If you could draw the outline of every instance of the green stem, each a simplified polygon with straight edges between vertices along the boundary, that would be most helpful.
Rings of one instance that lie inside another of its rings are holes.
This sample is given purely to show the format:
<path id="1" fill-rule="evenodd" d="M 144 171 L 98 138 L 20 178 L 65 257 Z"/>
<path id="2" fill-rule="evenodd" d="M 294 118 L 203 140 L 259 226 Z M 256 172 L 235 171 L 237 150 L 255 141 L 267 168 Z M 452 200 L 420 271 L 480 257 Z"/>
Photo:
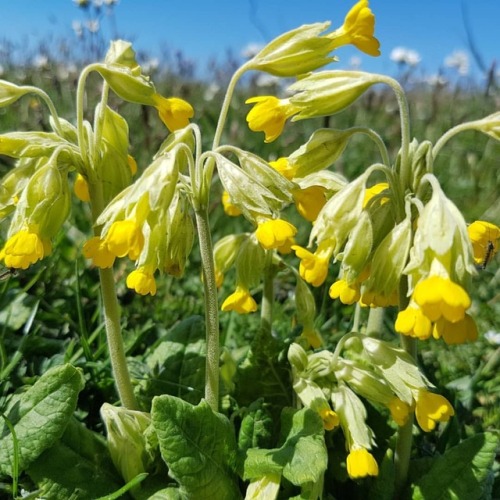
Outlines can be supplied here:
<path id="1" fill-rule="evenodd" d="M 364 134 L 371 138 L 376 145 L 379 151 L 383 164 L 390 166 L 390 160 L 386 145 L 383 140 L 378 133 L 371 129 L 366 127 L 353 127 L 346 130 L 346 132 L 351 131 L 354 133 L 359 133 Z"/>
<path id="2" fill-rule="evenodd" d="M 377 307 L 375 308 L 371 308 L 369 313 L 367 325 L 366 330 L 366 335 L 376 337 L 380 337 L 384 327 L 385 308 L 381 307 Z"/>
<path id="3" fill-rule="evenodd" d="M 410 412 L 408 420 L 405 425 L 398 428 L 398 432 L 394 458 L 395 472 L 395 486 L 396 498 L 400 497 L 407 482 L 411 453 L 413 438 L 413 431 L 414 413 Z M 416 360 L 417 352 L 417 346 L 416 339 L 411 338 L 404 335 L 400 335 L 400 341 L 404 350 Z M 408 284 L 406 279 L 402 279 L 399 292 L 400 299 L 399 310 L 405 309 L 409 302 L 407 295 L 407 288 Z"/>
<path id="4" fill-rule="evenodd" d="M 273 260 L 273 250 L 266 250 L 266 259 L 263 282 L 263 295 L 261 303 L 261 331 L 264 336 L 271 336 L 272 332 L 272 321 L 274 297 L 274 267 L 272 262 Z"/>
<path id="5" fill-rule="evenodd" d="M 215 413 L 218 411 L 219 396 L 219 361 L 220 357 L 219 334 L 218 298 L 215 275 L 215 268 L 212 243 L 209 222 L 208 212 L 206 208 L 203 208 L 194 212 L 195 214 L 201 255 L 204 291 L 205 307 L 206 337 L 206 363 L 205 386 L 205 399 Z"/>
<path id="6" fill-rule="evenodd" d="M 54 126 L 57 132 L 60 136 L 64 136 L 63 135 L 62 127 L 60 121 L 59 116 L 53 102 L 50 98 L 47 93 L 37 87 L 31 86 L 24 86 L 23 88 L 34 94 L 39 96 L 43 100 L 47 106 L 54 120 Z"/>
<path id="7" fill-rule="evenodd" d="M 442 148 L 451 138 L 459 133 L 469 130 L 476 130 L 477 126 L 477 122 L 469 122 L 460 124 L 454 127 L 449 130 L 442 136 L 440 138 L 433 147 L 432 152 L 433 159 L 435 159 L 437 155 Z"/>

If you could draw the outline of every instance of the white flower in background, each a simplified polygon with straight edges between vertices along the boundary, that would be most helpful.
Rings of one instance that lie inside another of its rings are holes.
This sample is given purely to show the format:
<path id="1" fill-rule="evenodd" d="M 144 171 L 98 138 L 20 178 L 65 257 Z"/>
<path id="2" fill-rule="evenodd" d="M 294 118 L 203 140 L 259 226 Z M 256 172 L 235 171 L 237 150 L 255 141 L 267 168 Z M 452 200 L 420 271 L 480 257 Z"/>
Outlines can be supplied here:
<path id="1" fill-rule="evenodd" d="M 47 56 L 42 54 L 37 54 L 39 55 L 36 55 L 33 61 L 34 68 L 35 67 L 40 69 L 48 66 L 48 58 Z"/>
<path id="2" fill-rule="evenodd" d="M 351 68 L 353 70 L 359 70 L 361 67 L 362 62 L 360 57 L 358 56 L 352 56 L 349 60 L 349 68 Z"/>
<path id="3" fill-rule="evenodd" d="M 263 44 L 255 43 L 256 42 L 251 42 L 244 47 L 241 52 L 242 57 L 249 59 L 253 58 L 264 46 Z"/>
<path id="4" fill-rule="evenodd" d="M 160 62 L 158 58 L 151 58 L 143 63 L 141 66 L 144 74 L 149 74 L 158 69 Z"/>
<path id="5" fill-rule="evenodd" d="M 104 4 L 109 7 L 113 6 L 117 4 L 118 4 L 118 0 L 104 0 Z"/>
<path id="6" fill-rule="evenodd" d="M 221 87 L 215 83 L 211 83 L 206 89 L 204 93 L 204 100 L 207 101 L 212 101 L 217 94 L 221 89 Z"/>
<path id="7" fill-rule="evenodd" d="M 96 33 L 98 32 L 100 28 L 100 24 L 98 20 L 96 19 L 92 19 L 94 20 L 90 20 L 86 21 L 85 26 L 87 30 L 91 33 Z"/>
<path id="8" fill-rule="evenodd" d="M 394 62 L 398 64 L 412 66 L 418 65 L 421 61 L 421 56 L 417 51 L 403 47 L 395 47 L 390 54 L 390 59 Z"/>
<path id="9" fill-rule="evenodd" d="M 432 74 L 434 75 L 430 75 L 425 78 L 425 83 L 426 83 L 432 86 L 444 86 L 448 84 L 448 80 L 443 76 L 439 74 Z"/>
<path id="10" fill-rule="evenodd" d="M 256 85 L 259 87 L 268 87 L 272 86 L 277 85 L 280 83 L 280 78 L 266 73 L 259 73 L 255 81 Z"/>
<path id="11" fill-rule="evenodd" d="M 83 34 L 83 27 L 81 22 L 77 20 L 73 20 L 75 21 L 72 21 L 72 28 L 76 36 L 80 38 Z"/>
<path id="12" fill-rule="evenodd" d="M 493 330 L 488 330 L 484 335 L 484 337 L 490 344 L 499 346 L 500 344 L 500 332 L 496 332 Z"/>
<path id="13" fill-rule="evenodd" d="M 462 76 L 468 76 L 470 64 L 468 55 L 465 51 L 457 50 L 450 55 L 445 58 L 444 63 L 445 66 L 454 69 Z"/>

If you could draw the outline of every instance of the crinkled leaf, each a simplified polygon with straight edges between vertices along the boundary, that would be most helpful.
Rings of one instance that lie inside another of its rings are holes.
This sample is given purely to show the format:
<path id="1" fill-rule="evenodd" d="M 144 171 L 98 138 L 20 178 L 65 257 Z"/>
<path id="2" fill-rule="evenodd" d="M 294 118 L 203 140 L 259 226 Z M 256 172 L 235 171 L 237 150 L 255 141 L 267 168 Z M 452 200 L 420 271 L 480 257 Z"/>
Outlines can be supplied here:
<path id="1" fill-rule="evenodd" d="M 157 434 L 162 457 L 168 466 L 170 476 L 179 483 L 181 498 L 202 499 L 233 500 L 240 498 L 237 477 L 234 471 L 236 464 L 236 442 L 232 425 L 226 417 L 213 411 L 203 399 L 198 406 L 194 406 L 176 397 L 166 395 L 154 397 L 151 415 L 154 428 Z"/>
<path id="2" fill-rule="evenodd" d="M 244 466 L 244 478 L 248 480 L 271 474 L 281 474 L 292 483 L 299 486 L 312 482 L 316 483 L 320 481 L 327 466 L 327 452 L 324 440 L 324 428 L 318 413 L 306 408 L 297 411 L 289 409 L 285 409 L 282 414 L 282 428 L 288 432 L 284 444 L 279 448 L 269 450 L 253 448 L 248 450 Z"/>
<path id="3" fill-rule="evenodd" d="M 25 392 L 12 398 L 4 413 L 6 417 L 14 427 L 19 446 L 19 470 L 24 470 L 46 450 L 52 446 L 62 435 L 76 407 L 78 395 L 84 385 L 84 380 L 81 371 L 70 365 L 66 364 L 51 369 L 41 376 L 39 380 Z M 5 422 L 0 421 L 0 475 L 11 475 L 14 452 L 13 436 Z"/>
<path id="4" fill-rule="evenodd" d="M 54 500 L 66 500 L 70 498 L 87 499 L 94 499 L 111 493 L 121 487 L 122 481 L 112 464 L 106 444 L 103 438 L 72 419 L 68 425 L 60 441 L 41 455 L 29 468 L 27 472 L 40 490 L 40 496 Z"/>
<path id="5" fill-rule="evenodd" d="M 428 473 L 424 475 L 415 483 L 412 498 L 416 500 L 466 499 L 470 500 L 490 498 L 493 472 L 492 467 L 499 444 L 499 437 L 492 433 L 482 433 L 474 436 L 451 448 L 443 455 L 435 459 L 433 464 Z"/>
<path id="6" fill-rule="evenodd" d="M 205 328 L 203 319 L 199 316 L 193 316 L 182 321 L 170 330 L 155 347 L 152 352 L 146 353 L 146 361 L 150 371 L 150 377 L 142 384 L 141 391 L 144 397 L 149 400 L 157 395 L 168 394 L 179 397 L 196 405 L 201 399 L 204 392 L 205 352 Z"/>
<path id="7" fill-rule="evenodd" d="M 261 399 L 249 406 L 247 414 L 243 417 L 240 428 L 238 439 L 238 448 L 241 450 L 246 450 L 250 448 L 265 448 L 271 444 L 272 435 L 272 431 L 274 424 L 268 409 Z"/>

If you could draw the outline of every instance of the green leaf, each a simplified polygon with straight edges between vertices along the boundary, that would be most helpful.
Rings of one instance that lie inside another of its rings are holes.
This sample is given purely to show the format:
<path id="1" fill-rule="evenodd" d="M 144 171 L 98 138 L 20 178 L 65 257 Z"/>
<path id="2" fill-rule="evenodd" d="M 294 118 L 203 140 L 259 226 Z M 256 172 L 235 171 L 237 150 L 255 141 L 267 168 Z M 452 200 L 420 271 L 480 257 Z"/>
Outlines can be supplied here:
<path id="1" fill-rule="evenodd" d="M 284 444 L 279 448 L 269 450 L 252 448 L 248 450 L 244 466 L 244 480 L 255 479 L 271 474 L 281 474 L 292 483 L 299 486 L 320 481 L 327 466 L 327 452 L 324 440 L 324 429 L 321 419 L 317 413 L 307 408 L 296 411 L 284 408 L 282 415 L 282 427 L 287 434 Z"/>
<path id="2" fill-rule="evenodd" d="M 199 316 L 193 316 L 182 321 L 169 331 L 152 352 L 146 353 L 145 358 L 151 373 L 148 379 L 141 386 L 141 396 L 150 401 L 155 395 L 171 394 L 194 404 L 198 404 L 204 393 L 205 355 L 205 329 L 203 319 Z"/>
<path id="3" fill-rule="evenodd" d="M 52 446 L 62 435 L 76 407 L 77 397 L 84 385 L 84 380 L 81 371 L 68 364 L 49 369 L 32 387 L 25 392 L 12 398 L 5 411 L 5 415 L 14 427 L 19 444 L 19 471 L 24 470 L 46 450 Z M 13 437 L 4 421 L 3 421 L 0 425 L 0 475 L 12 475 L 13 446 Z"/>
<path id="4" fill-rule="evenodd" d="M 99 435 L 89 430 L 74 419 L 71 419 L 60 441 L 41 455 L 29 468 L 27 472 L 40 490 L 40 496 L 54 500 L 66 500 L 70 498 L 87 499 L 94 499 L 111 493 L 119 489 L 122 485 L 122 481 L 115 469 L 112 462 L 104 439 Z"/>
<path id="5" fill-rule="evenodd" d="M 188 498 L 192 500 L 213 498 L 219 500 L 234 500 L 240 497 L 236 474 L 234 472 L 236 465 L 236 444 L 233 427 L 227 418 L 220 414 L 214 413 L 204 400 L 196 407 L 176 397 L 165 395 L 154 398 L 151 413 L 154 428 L 157 432 L 161 454 L 169 469 L 169 473 L 180 485 L 179 492 L 182 498 Z"/>
<path id="6" fill-rule="evenodd" d="M 238 448 L 244 451 L 250 448 L 264 448 L 271 445 L 273 422 L 272 418 L 263 400 L 261 399 L 252 404 L 248 409 L 246 414 L 242 420 L 238 437 Z"/>
<path id="7" fill-rule="evenodd" d="M 474 436 L 451 448 L 443 455 L 435 459 L 434 463 L 429 472 L 420 478 L 414 486 L 412 498 L 416 500 L 466 499 L 470 500 L 490 498 L 492 482 L 492 467 L 499 442 L 499 437 L 492 433 L 482 433 Z"/>

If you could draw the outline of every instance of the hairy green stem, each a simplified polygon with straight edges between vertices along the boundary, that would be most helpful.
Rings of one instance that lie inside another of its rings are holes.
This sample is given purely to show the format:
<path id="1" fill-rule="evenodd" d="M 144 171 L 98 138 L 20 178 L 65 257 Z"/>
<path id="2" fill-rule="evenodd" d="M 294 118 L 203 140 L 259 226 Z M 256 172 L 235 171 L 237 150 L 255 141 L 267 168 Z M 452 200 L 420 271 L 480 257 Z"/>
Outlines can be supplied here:
<path id="1" fill-rule="evenodd" d="M 368 336 L 372 336 L 380 338 L 384 325 L 385 308 L 381 307 L 377 307 L 375 308 L 371 308 L 369 313 L 366 330 L 366 333 Z"/>
<path id="2" fill-rule="evenodd" d="M 435 159 L 439 152 L 443 147 L 451 138 L 459 133 L 469 130 L 476 130 L 477 126 L 475 121 L 472 122 L 468 122 L 460 124 L 454 127 L 449 130 L 442 136 L 440 138 L 433 147 L 432 152 L 433 159 Z"/>
<path id="3" fill-rule="evenodd" d="M 208 210 L 205 207 L 195 212 L 202 264 L 203 282 L 204 288 L 206 335 L 206 363 L 205 386 L 205 399 L 214 412 L 218 411 L 219 397 L 219 361 L 220 357 L 219 332 L 218 298 L 215 275 L 215 267 L 213 255 L 213 249 L 209 224 Z"/>
<path id="4" fill-rule="evenodd" d="M 264 336 L 271 336 L 272 332 L 272 321 L 274 297 L 274 267 L 272 262 L 273 260 L 273 250 L 266 250 L 266 259 L 263 282 L 263 294 L 261 304 L 261 330 Z"/>
<path id="5" fill-rule="evenodd" d="M 54 121 L 54 126 L 58 134 L 62 136 L 63 135 L 62 128 L 60 121 L 59 116 L 53 102 L 50 98 L 46 92 L 39 88 L 34 86 L 24 86 L 23 88 L 34 94 L 38 96 L 45 102 Z"/>

